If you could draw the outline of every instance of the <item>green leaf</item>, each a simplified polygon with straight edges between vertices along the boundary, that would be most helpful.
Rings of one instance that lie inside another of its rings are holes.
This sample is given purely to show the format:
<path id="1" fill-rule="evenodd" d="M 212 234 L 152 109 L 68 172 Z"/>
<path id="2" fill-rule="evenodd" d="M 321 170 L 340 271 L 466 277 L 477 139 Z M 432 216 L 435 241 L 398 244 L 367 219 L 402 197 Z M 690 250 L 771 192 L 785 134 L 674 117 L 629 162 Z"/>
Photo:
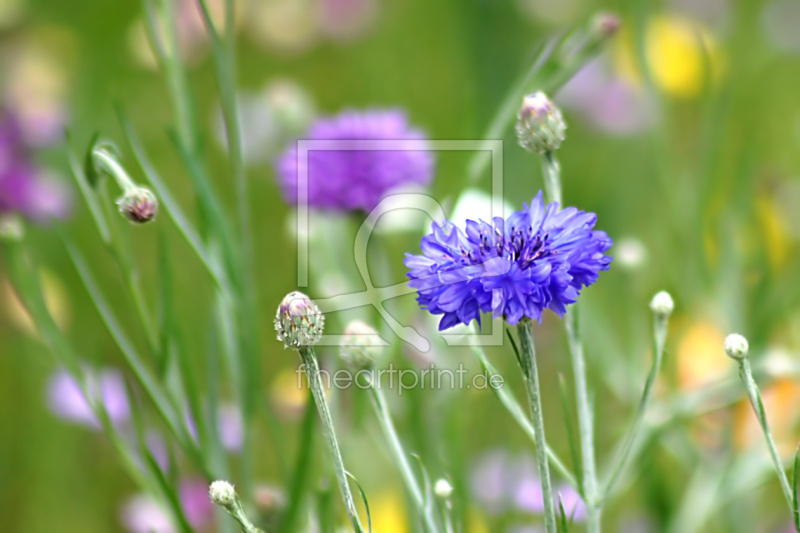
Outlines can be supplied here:
<path id="1" fill-rule="evenodd" d="M 511 344 L 512 349 L 515 355 L 520 368 L 525 368 L 522 361 L 519 351 L 518 347 L 509 328 L 506 329 L 506 334 Z M 527 379 L 527 376 L 524 377 Z"/>
<path id="2" fill-rule="evenodd" d="M 366 494 L 361 485 L 358 481 L 353 475 L 346 471 L 345 472 L 346 475 L 353 480 L 356 485 L 361 497 L 364 504 L 367 516 L 368 532 L 370 533 L 372 532 L 371 525 L 371 516 L 368 501 Z M 358 533 L 364 533 L 359 531 Z"/>

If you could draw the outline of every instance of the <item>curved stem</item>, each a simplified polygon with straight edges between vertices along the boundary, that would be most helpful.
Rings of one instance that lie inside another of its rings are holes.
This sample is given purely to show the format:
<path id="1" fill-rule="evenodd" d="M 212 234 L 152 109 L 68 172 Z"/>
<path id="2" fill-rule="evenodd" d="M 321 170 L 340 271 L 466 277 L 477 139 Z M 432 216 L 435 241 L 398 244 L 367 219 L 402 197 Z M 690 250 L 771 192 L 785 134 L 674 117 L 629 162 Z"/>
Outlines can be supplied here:
<path id="1" fill-rule="evenodd" d="M 767 421 L 766 414 L 758 387 L 753 377 L 749 361 L 746 357 L 739 361 L 739 374 L 747 392 L 748 397 L 757 417 L 766 441 L 772 461 L 776 470 L 784 496 L 792 513 L 794 513 L 793 497 L 793 491 L 790 485 L 784 469 L 782 461 L 778 452 Z"/>
<path id="2" fill-rule="evenodd" d="M 335 432 L 333 423 L 321 378 L 319 368 L 313 347 L 304 345 L 299 351 L 310 387 L 322 422 L 323 435 L 332 457 L 334 469 L 349 518 L 354 530 L 358 533 L 363 533 L 363 527 L 360 522 L 354 500 L 347 478 L 347 473 L 344 466 Z"/>
<path id="3" fill-rule="evenodd" d="M 547 533 L 557 533 L 556 518 L 556 513 L 548 463 L 547 449 L 542 409 L 535 350 L 533 340 L 532 323 L 530 319 L 525 318 L 517 325 L 520 342 L 520 361 L 527 389 L 536 443 L 536 454 L 539 473 L 542 487 L 545 515 L 545 524 Z"/>
<path id="4" fill-rule="evenodd" d="M 405 483 L 423 517 L 427 533 L 435 533 L 439 531 L 438 525 L 433 515 L 432 505 L 426 505 L 424 496 L 395 428 L 381 391 L 374 381 L 372 375 L 368 377 L 372 403 L 385 437 L 389 443 Z"/>
<path id="5" fill-rule="evenodd" d="M 593 418 L 590 406 L 583 348 L 580 340 L 577 308 L 573 307 L 566 315 L 566 323 L 574 376 L 576 395 L 576 406 L 580 437 L 583 477 L 583 485 L 587 514 L 587 532 L 592 533 L 599 533 L 601 529 L 600 509 L 598 505 L 597 492 L 597 481 L 594 452 L 593 431 Z"/>
<path id="6" fill-rule="evenodd" d="M 667 318 L 656 314 L 654 325 L 654 357 L 652 366 L 646 381 L 642 395 L 633 424 L 618 455 L 617 463 L 604 487 L 603 498 L 607 497 L 628 463 L 630 453 L 643 425 L 645 415 L 651 399 L 653 386 L 660 369 L 667 332 Z"/>

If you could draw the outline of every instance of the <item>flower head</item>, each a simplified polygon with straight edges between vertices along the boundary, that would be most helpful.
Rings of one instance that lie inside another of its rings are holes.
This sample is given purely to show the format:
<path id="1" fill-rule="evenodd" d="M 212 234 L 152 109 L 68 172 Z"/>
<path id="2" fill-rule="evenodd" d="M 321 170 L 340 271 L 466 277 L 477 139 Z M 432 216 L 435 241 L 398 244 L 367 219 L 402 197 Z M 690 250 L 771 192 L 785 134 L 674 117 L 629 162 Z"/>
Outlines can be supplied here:
<path id="1" fill-rule="evenodd" d="M 345 329 L 341 342 L 340 356 L 345 363 L 355 369 L 367 369 L 372 367 L 381 360 L 384 351 L 382 343 L 378 333 L 373 327 L 359 320 L 356 320 L 349 323 Z"/>
<path id="2" fill-rule="evenodd" d="M 36 221 L 45 221 L 52 218 L 64 218 L 69 212 L 69 196 L 67 190 L 60 183 L 52 181 L 36 168 L 28 152 L 28 147 L 24 141 L 22 129 L 16 117 L 9 112 L 0 109 L 0 214 L 8 214 L 15 213 Z"/>
<path id="3" fill-rule="evenodd" d="M 286 348 L 297 348 L 315 344 L 320 338 L 323 332 L 324 324 L 324 316 L 314 302 L 305 294 L 298 292 L 291 292 L 283 299 L 277 311 L 274 325 L 277 332 L 277 338 L 284 343 Z"/>
<path id="4" fill-rule="evenodd" d="M 222 480 L 218 480 L 211 483 L 209 487 L 209 495 L 212 502 L 223 507 L 229 507 L 236 501 L 236 494 L 233 486 L 229 482 Z"/>
<path id="5" fill-rule="evenodd" d="M 279 159 L 276 168 L 285 200 L 292 204 L 297 203 L 301 186 L 307 186 L 307 204 L 314 208 L 338 211 L 359 210 L 369 212 L 391 191 L 414 186 L 425 186 L 432 180 L 434 160 L 423 134 L 409 125 L 405 113 L 399 110 L 373 110 L 364 112 L 346 111 L 334 117 L 322 118 L 313 123 L 305 139 L 321 141 L 341 141 L 332 147 L 342 149 L 315 149 L 312 145 L 304 157 L 293 144 Z M 369 149 L 371 141 L 392 141 L 386 150 Z"/>
<path id="6" fill-rule="evenodd" d="M 480 312 L 492 312 L 494 317 L 504 317 L 512 326 L 524 317 L 540 320 L 543 310 L 548 308 L 561 317 L 566 311 L 566 306 L 575 302 L 582 288 L 592 284 L 597 280 L 599 271 L 608 269 L 612 258 L 603 254 L 612 246 L 612 241 L 604 232 L 593 230 L 597 216 L 572 207 L 559 211 L 556 203 L 545 205 L 540 192 L 529 205 L 505 219 L 496 216 L 493 223 L 468 220 L 465 231 L 448 222 L 441 226 L 433 225 L 431 234 L 423 237 L 421 245 L 423 255 L 406 254 L 405 264 L 409 269 L 410 286 L 418 291 L 418 304 L 434 315 L 443 314 L 438 329 L 443 330 L 460 323 L 468 324 L 474 319 L 480 321 Z"/>
<path id="7" fill-rule="evenodd" d="M 565 138 L 566 125 L 560 110 L 542 91 L 525 96 L 518 114 L 518 120 L 516 128 L 519 142 L 522 147 L 534 153 L 542 154 L 556 150 Z"/>
<path id="8" fill-rule="evenodd" d="M 724 343 L 724 349 L 727 355 L 733 359 L 738 360 L 742 360 L 747 357 L 749 350 L 749 345 L 747 340 L 744 336 L 734 333 L 726 336 Z"/>
<path id="9" fill-rule="evenodd" d="M 148 189 L 144 187 L 135 187 L 127 191 L 117 202 L 120 213 L 128 220 L 136 224 L 143 224 L 154 220 L 158 210 L 158 202 L 156 196 Z"/>

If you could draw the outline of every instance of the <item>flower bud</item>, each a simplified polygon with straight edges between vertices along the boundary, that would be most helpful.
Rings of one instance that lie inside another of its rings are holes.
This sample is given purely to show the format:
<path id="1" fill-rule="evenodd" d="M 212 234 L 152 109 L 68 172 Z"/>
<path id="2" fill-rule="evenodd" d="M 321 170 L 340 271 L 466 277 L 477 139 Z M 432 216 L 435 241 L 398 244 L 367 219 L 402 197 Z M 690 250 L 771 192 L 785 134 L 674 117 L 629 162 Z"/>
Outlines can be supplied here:
<path id="1" fill-rule="evenodd" d="M 617 15 L 610 13 L 599 13 L 591 20 L 591 31 L 596 35 L 602 38 L 608 38 L 617 33 L 621 25 L 621 21 Z"/>
<path id="2" fill-rule="evenodd" d="M 735 333 L 727 336 L 724 342 L 724 349 L 727 355 L 731 358 L 740 361 L 747 357 L 749 349 L 749 345 L 747 339 L 743 336 Z"/>
<path id="3" fill-rule="evenodd" d="M 298 349 L 303 346 L 310 346 L 319 341 L 324 329 L 324 316 L 314 302 L 306 295 L 300 292 L 291 292 L 283 299 L 277 311 L 274 324 L 277 332 L 277 339 L 284 343 L 285 347 Z"/>
<path id="4" fill-rule="evenodd" d="M 452 485 L 445 479 L 441 478 L 436 481 L 434 488 L 434 493 L 438 498 L 443 499 L 448 499 L 452 495 L 453 489 Z"/>
<path id="5" fill-rule="evenodd" d="M 227 508 L 231 507 L 237 499 L 233 485 L 226 481 L 220 480 L 216 481 L 212 482 L 209 488 L 209 494 L 210 498 L 214 504 Z"/>
<path id="6" fill-rule="evenodd" d="M 369 325 L 361 321 L 357 320 L 351 322 L 346 328 L 340 344 L 340 356 L 345 363 L 349 366 L 356 369 L 366 369 L 374 367 L 382 358 L 384 349 L 377 331 Z"/>
<path id="7" fill-rule="evenodd" d="M 144 187 L 132 187 L 126 191 L 124 195 L 117 202 L 118 207 L 121 214 L 130 221 L 137 224 L 143 224 L 154 220 L 158 210 L 158 201 L 155 195 L 148 189 Z"/>
<path id="8" fill-rule="evenodd" d="M 519 112 L 516 129 L 520 146 L 532 152 L 542 154 L 556 150 L 564 139 L 566 126 L 560 110 L 549 99 L 542 91 L 525 96 Z"/>
<path id="9" fill-rule="evenodd" d="M 665 291 L 659 291 L 652 299 L 650 303 L 650 308 L 655 315 L 662 318 L 668 318 L 674 310 L 674 303 L 670 294 Z"/>

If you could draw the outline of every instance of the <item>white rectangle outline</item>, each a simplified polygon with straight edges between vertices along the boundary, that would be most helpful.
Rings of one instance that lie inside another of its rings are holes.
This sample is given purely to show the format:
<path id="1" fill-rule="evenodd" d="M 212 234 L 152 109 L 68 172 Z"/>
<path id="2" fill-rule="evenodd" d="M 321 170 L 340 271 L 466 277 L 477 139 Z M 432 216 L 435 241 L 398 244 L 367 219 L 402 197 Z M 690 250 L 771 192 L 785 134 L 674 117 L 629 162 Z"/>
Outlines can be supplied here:
<path id="1" fill-rule="evenodd" d="M 308 287 L 309 255 L 309 244 L 308 167 L 308 155 L 310 151 L 318 150 L 337 151 L 349 150 L 358 151 L 387 151 L 408 149 L 408 140 L 378 140 L 374 139 L 356 140 L 352 139 L 338 140 L 298 139 L 297 144 L 297 233 L 298 287 Z M 427 151 L 472 151 L 491 152 L 491 219 L 496 213 L 503 217 L 503 140 L 426 140 Z M 440 334 L 448 345 L 457 346 L 470 346 L 475 345 L 498 346 L 503 344 L 503 318 L 494 318 L 492 322 L 492 333 L 487 335 Z M 300 161 L 306 161 L 301 166 Z"/>

